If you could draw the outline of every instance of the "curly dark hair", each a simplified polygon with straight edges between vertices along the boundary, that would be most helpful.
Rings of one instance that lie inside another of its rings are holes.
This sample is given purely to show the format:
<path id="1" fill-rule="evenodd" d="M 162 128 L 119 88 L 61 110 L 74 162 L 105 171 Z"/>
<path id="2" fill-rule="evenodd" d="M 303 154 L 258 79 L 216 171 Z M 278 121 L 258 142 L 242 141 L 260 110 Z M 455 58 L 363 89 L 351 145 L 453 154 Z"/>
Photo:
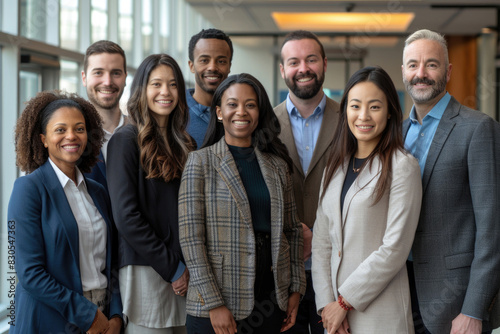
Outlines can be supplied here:
<path id="1" fill-rule="evenodd" d="M 40 134 L 45 134 L 46 130 L 44 127 L 54 112 L 62 107 L 77 107 L 82 113 L 85 119 L 87 134 L 87 142 L 85 150 L 81 157 L 77 163 L 78 168 L 84 173 L 89 172 L 98 159 L 99 151 L 103 143 L 104 133 L 102 129 L 102 119 L 92 104 L 84 99 L 73 93 L 68 93 L 58 90 L 41 92 L 27 102 L 25 108 L 17 122 L 15 130 L 15 148 L 17 157 L 16 162 L 17 166 L 23 171 L 27 173 L 31 173 L 46 162 L 49 156 L 47 150 L 41 141 Z M 50 102 L 61 100 L 56 106 Z"/>

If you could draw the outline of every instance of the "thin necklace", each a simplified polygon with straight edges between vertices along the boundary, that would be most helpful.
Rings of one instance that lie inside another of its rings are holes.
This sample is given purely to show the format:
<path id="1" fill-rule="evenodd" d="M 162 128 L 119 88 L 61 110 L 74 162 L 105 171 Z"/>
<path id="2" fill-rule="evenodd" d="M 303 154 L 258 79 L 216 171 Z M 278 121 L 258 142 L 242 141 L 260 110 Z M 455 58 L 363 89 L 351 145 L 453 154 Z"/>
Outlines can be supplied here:
<path id="1" fill-rule="evenodd" d="M 355 168 L 355 157 L 353 157 L 353 166 L 352 166 L 354 174 L 355 173 L 359 173 L 362 167 L 361 165 L 359 168 Z"/>

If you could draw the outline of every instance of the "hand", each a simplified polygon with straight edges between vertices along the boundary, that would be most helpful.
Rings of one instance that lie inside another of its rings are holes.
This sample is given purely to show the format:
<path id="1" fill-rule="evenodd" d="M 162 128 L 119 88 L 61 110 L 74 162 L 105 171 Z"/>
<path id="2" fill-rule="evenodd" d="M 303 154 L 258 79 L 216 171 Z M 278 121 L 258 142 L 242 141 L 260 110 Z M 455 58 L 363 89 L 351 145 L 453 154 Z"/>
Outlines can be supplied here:
<path id="1" fill-rule="evenodd" d="M 347 317 L 345 317 L 343 321 L 341 326 L 340 327 L 337 331 L 338 334 L 350 334 L 350 330 Z"/>
<path id="2" fill-rule="evenodd" d="M 327 330 L 328 334 L 335 334 L 339 330 L 343 324 L 347 314 L 347 311 L 342 308 L 337 302 L 331 302 L 325 306 L 321 314 L 322 318 L 323 326 Z M 341 333 L 343 332 L 338 332 Z"/>
<path id="3" fill-rule="evenodd" d="M 188 287 L 189 279 L 190 278 L 188 268 L 187 270 L 187 266 L 180 278 L 175 281 L 171 284 L 173 290 L 176 295 L 185 296 L 187 292 Z"/>
<path id="4" fill-rule="evenodd" d="M 482 321 L 470 317 L 463 314 L 459 314 L 452 322 L 452 328 L 450 334 L 480 334 L 482 331 Z"/>
<path id="5" fill-rule="evenodd" d="M 119 334 L 123 323 L 121 318 L 119 317 L 115 317 L 109 320 L 109 328 L 106 334 Z"/>
<path id="6" fill-rule="evenodd" d="M 94 320 L 90 328 L 87 332 L 87 334 L 101 334 L 106 333 L 106 332 L 109 328 L 109 323 L 107 317 L 98 309 L 95 316 Z"/>
<path id="7" fill-rule="evenodd" d="M 281 332 L 283 332 L 291 328 L 295 323 L 299 305 L 300 299 L 300 293 L 296 292 L 294 292 L 289 296 L 287 310 L 286 312 L 287 316 L 284 320 L 281 328 Z"/>
<path id="8" fill-rule="evenodd" d="M 232 314 L 226 306 L 220 306 L 209 311 L 211 323 L 214 330 L 216 334 L 233 334 L 237 332 L 237 328 L 236 323 Z"/>

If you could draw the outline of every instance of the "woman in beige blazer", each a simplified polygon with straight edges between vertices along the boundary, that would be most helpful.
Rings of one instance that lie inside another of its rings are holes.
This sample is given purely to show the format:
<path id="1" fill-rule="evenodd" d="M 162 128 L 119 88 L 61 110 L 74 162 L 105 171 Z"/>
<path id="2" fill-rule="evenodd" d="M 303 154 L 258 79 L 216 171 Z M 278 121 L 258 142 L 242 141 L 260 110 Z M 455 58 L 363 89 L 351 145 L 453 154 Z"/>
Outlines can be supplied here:
<path id="1" fill-rule="evenodd" d="M 388 74 L 380 67 L 367 67 L 356 72 L 348 82 L 341 102 L 341 115 L 335 136 L 334 146 L 325 170 L 315 225 L 312 249 L 313 255 L 312 274 L 316 295 L 316 304 L 326 332 L 330 334 L 391 333 L 413 333 L 413 325 L 408 280 L 405 262 L 409 254 L 418 220 L 421 202 L 421 191 L 420 171 L 417 161 L 404 151 L 402 136 L 402 114 L 395 88 Z"/>
<path id="2" fill-rule="evenodd" d="M 179 225 L 180 243 L 190 275 L 187 297 L 187 329 L 189 334 L 232 333 L 279 333 L 281 329 L 288 329 L 294 324 L 300 297 L 305 291 L 305 275 L 303 261 L 302 227 L 296 213 L 290 172 L 291 162 L 284 145 L 278 138 L 280 127 L 264 88 L 257 79 L 247 74 L 229 76 L 215 91 L 211 108 L 211 119 L 202 149 L 190 153 L 182 177 L 179 198 Z"/>

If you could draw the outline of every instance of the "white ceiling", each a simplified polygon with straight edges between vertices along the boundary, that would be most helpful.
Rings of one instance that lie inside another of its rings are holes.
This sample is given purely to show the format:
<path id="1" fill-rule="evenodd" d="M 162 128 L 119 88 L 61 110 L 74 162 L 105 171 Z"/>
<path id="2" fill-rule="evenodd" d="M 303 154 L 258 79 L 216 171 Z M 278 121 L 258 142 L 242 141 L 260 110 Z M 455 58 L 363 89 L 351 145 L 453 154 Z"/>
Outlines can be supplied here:
<path id="1" fill-rule="evenodd" d="M 279 55 L 279 47 L 286 32 L 279 29 L 271 16 L 271 12 L 350 12 L 389 13 L 409 12 L 414 13 L 415 17 L 405 33 L 384 33 L 379 29 L 383 26 L 383 22 L 379 25 L 369 24 L 365 27 L 349 34 L 351 38 L 346 38 L 345 34 L 314 31 L 319 35 L 329 59 L 342 58 L 363 59 L 370 48 L 391 48 L 398 47 L 411 32 L 424 28 L 433 30 L 448 35 L 479 35 L 484 27 L 496 29 L 497 24 L 497 12 L 500 17 L 500 0 L 408 0 L 372 1 L 292 0 L 186 0 L 190 5 L 211 23 L 215 27 L 222 30 L 231 36 L 233 43 L 253 48 L 258 47 L 263 51 Z M 445 8 L 436 8 L 436 6 L 458 6 Z M 271 36 L 280 36 L 277 40 Z M 355 47 L 346 46 L 346 41 L 350 45 Z M 349 56 L 345 55 L 348 50 Z"/>
<path id="2" fill-rule="evenodd" d="M 443 0 L 439 1 L 433 0 L 351 1 L 313 0 L 309 1 L 288 0 L 186 0 L 190 5 L 216 27 L 230 34 L 265 34 L 282 33 L 272 19 L 271 12 L 275 11 L 284 12 L 375 12 L 380 13 L 403 12 L 415 12 L 415 18 L 403 35 L 407 35 L 411 32 L 424 28 L 434 30 L 449 35 L 478 35 L 484 27 L 495 27 L 497 23 L 497 11 L 500 11 L 500 0 L 455 0 L 451 1 Z M 355 31 L 354 34 L 361 35 L 368 33 L 372 35 L 381 35 L 378 27 L 367 26 L 365 31 Z M 477 6 L 482 8 L 433 8 L 432 5 Z M 497 6 L 497 8 L 484 8 L 485 6 Z"/>

